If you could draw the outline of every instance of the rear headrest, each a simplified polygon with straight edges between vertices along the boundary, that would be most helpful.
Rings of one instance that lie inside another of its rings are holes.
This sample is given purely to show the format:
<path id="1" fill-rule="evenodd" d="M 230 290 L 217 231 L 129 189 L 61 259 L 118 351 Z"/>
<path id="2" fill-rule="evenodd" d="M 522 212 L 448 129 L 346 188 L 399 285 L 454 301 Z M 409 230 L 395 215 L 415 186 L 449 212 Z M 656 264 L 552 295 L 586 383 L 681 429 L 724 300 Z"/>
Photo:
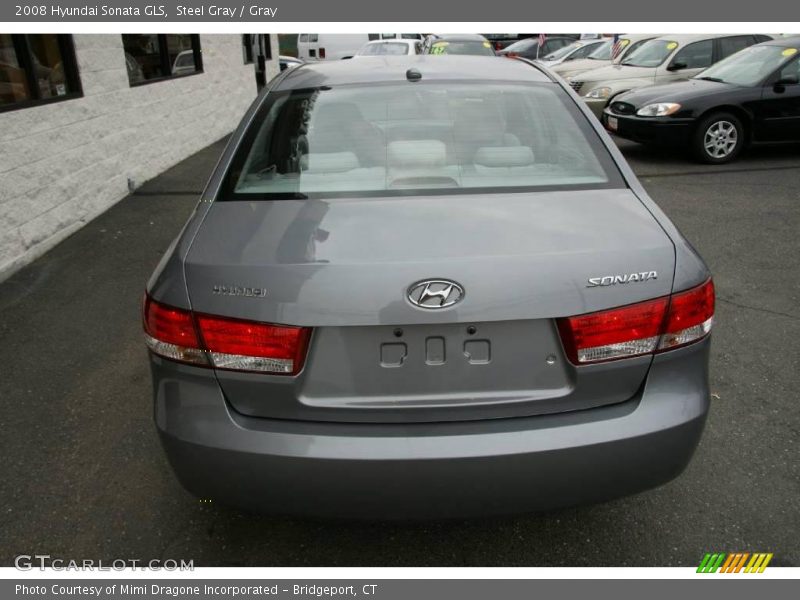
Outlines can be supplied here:
<path id="1" fill-rule="evenodd" d="M 339 125 L 343 123 L 351 123 L 355 121 L 364 121 L 363 117 L 357 105 L 351 102 L 333 102 L 319 105 L 316 110 L 314 121 L 315 126 L 335 124 Z"/>
<path id="2" fill-rule="evenodd" d="M 303 155 L 300 161 L 301 170 L 307 171 L 331 173 L 338 172 L 342 172 L 356 169 L 360 166 L 356 154 L 352 152 L 334 152 L 332 153 L 314 153 Z"/>
<path id="3" fill-rule="evenodd" d="M 482 147 L 477 150 L 474 160 L 476 164 L 487 167 L 520 167 L 532 165 L 534 162 L 534 155 L 532 149 L 527 146 L 501 146 L 497 147 Z"/>
<path id="4" fill-rule="evenodd" d="M 446 159 L 446 147 L 444 143 L 438 140 L 404 140 L 391 142 L 388 146 L 388 156 L 389 164 L 394 167 L 439 167 L 445 165 Z"/>

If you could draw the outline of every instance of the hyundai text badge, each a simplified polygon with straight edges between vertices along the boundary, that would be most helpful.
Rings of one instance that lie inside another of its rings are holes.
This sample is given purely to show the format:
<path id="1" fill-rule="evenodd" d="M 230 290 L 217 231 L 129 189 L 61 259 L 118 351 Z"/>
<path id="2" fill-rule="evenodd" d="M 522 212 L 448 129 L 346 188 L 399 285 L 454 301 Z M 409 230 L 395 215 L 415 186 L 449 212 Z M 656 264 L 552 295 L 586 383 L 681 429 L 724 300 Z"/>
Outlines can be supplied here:
<path id="1" fill-rule="evenodd" d="M 407 296 L 410 302 L 417 307 L 425 309 L 435 309 L 446 308 L 454 305 L 460 301 L 464 296 L 464 289 L 457 283 L 453 281 L 441 279 L 432 279 L 418 282 L 414 284 L 408 289 Z"/>

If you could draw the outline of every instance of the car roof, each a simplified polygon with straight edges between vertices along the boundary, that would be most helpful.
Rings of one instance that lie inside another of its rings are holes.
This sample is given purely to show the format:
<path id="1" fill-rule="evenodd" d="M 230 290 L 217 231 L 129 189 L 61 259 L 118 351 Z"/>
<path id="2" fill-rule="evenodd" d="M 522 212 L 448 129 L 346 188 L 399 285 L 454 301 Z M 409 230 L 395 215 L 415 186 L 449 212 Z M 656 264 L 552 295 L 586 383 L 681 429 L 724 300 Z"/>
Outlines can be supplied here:
<path id="1" fill-rule="evenodd" d="M 791 36 L 793 37 L 780 38 L 776 38 L 762 43 L 762 45 L 774 45 L 784 47 L 800 47 L 800 36 Z"/>
<path id="2" fill-rule="evenodd" d="M 276 90 L 311 88 L 323 86 L 396 81 L 406 81 L 406 71 L 412 67 L 420 72 L 423 80 L 519 81 L 536 82 L 552 82 L 547 74 L 527 61 L 494 56 L 438 55 L 409 55 L 405 56 L 377 56 L 368 61 L 348 60 L 317 62 L 307 62 L 288 72 L 276 85 Z"/>
<path id="3" fill-rule="evenodd" d="M 487 38 L 480 34 L 434 34 L 433 37 L 438 40 L 453 41 L 480 41 L 478 42 L 488 41 Z"/>

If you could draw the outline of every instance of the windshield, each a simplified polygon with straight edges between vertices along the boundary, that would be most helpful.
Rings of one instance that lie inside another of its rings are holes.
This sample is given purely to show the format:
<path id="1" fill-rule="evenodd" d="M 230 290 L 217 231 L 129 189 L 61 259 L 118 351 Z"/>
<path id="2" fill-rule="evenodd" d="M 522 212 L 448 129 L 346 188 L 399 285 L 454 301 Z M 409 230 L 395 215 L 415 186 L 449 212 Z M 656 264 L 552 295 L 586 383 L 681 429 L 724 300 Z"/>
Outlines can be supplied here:
<path id="1" fill-rule="evenodd" d="M 654 39 L 643 44 L 638 48 L 632 51 L 621 63 L 622 65 L 638 67 L 656 67 L 662 64 L 678 47 L 678 43 L 674 41 L 658 39 Z"/>
<path id="2" fill-rule="evenodd" d="M 584 46 L 585 44 L 578 42 L 574 42 L 555 51 L 545 56 L 543 60 L 550 61 L 558 60 L 567 56 Z"/>
<path id="3" fill-rule="evenodd" d="M 303 197 L 310 195 L 390 195 L 440 191 L 461 192 L 476 190 L 495 192 L 516 189 L 622 187 L 623 183 L 609 155 L 583 114 L 559 87 L 551 84 L 422 82 L 411 85 L 404 83 L 330 87 L 270 93 L 246 134 L 226 178 L 226 189 L 232 199 Z"/>
<path id="4" fill-rule="evenodd" d="M 449 41 L 441 40 L 433 43 L 429 53 L 434 55 L 438 54 L 477 55 L 483 55 L 494 56 L 495 53 L 491 45 L 488 41 Z"/>
<path id="5" fill-rule="evenodd" d="M 358 56 L 398 55 L 405 55 L 409 53 L 409 45 L 405 43 L 393 42 L 382 42 L 380 43 L 375 43 L 367 44 L 358 51 Z"/>
<path id="6" fill-rule="evenodd" d="M 708 79 L 741 86 L 756 86 L 766 77 L 776 70 L 788 57 L 796 55 L 798 49 L 767 45 L 760 45 L 747 48 L 723 60 L 707 69 L 697 76 L 698 79 Z"/>

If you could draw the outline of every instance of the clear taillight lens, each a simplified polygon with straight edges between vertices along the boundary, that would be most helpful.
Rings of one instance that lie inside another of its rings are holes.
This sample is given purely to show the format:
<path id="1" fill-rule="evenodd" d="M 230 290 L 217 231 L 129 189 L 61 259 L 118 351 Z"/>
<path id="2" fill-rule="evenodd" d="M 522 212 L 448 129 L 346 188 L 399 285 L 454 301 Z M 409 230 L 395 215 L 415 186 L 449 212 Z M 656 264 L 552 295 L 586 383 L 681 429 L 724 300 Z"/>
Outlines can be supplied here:
<path id="1" fill-rule="evenodd" d="M 714 287 L 710 279 L 703 284 L 690 290 L 669 296 L 605 311 L 558 319 L 557 324 L 567 356 L 575 364 L 581 364 L 644 355 L 658 351 L 667 350 L 694 342 L 708 334 L 713 323 L 714 305 Z"/>
<path id="2" fill-rule="evenodd" d="M 311 332 L 309 328 L 285 326 L 200 314 L 194 314 L 189 311 L 161 304 L 146 296 L 144 301 L 143 316 L 146 344 L 152 352 L 168 359 L 222 369 L 264 372 L 278 374 L 297 375 L 303 367 Z"/>

